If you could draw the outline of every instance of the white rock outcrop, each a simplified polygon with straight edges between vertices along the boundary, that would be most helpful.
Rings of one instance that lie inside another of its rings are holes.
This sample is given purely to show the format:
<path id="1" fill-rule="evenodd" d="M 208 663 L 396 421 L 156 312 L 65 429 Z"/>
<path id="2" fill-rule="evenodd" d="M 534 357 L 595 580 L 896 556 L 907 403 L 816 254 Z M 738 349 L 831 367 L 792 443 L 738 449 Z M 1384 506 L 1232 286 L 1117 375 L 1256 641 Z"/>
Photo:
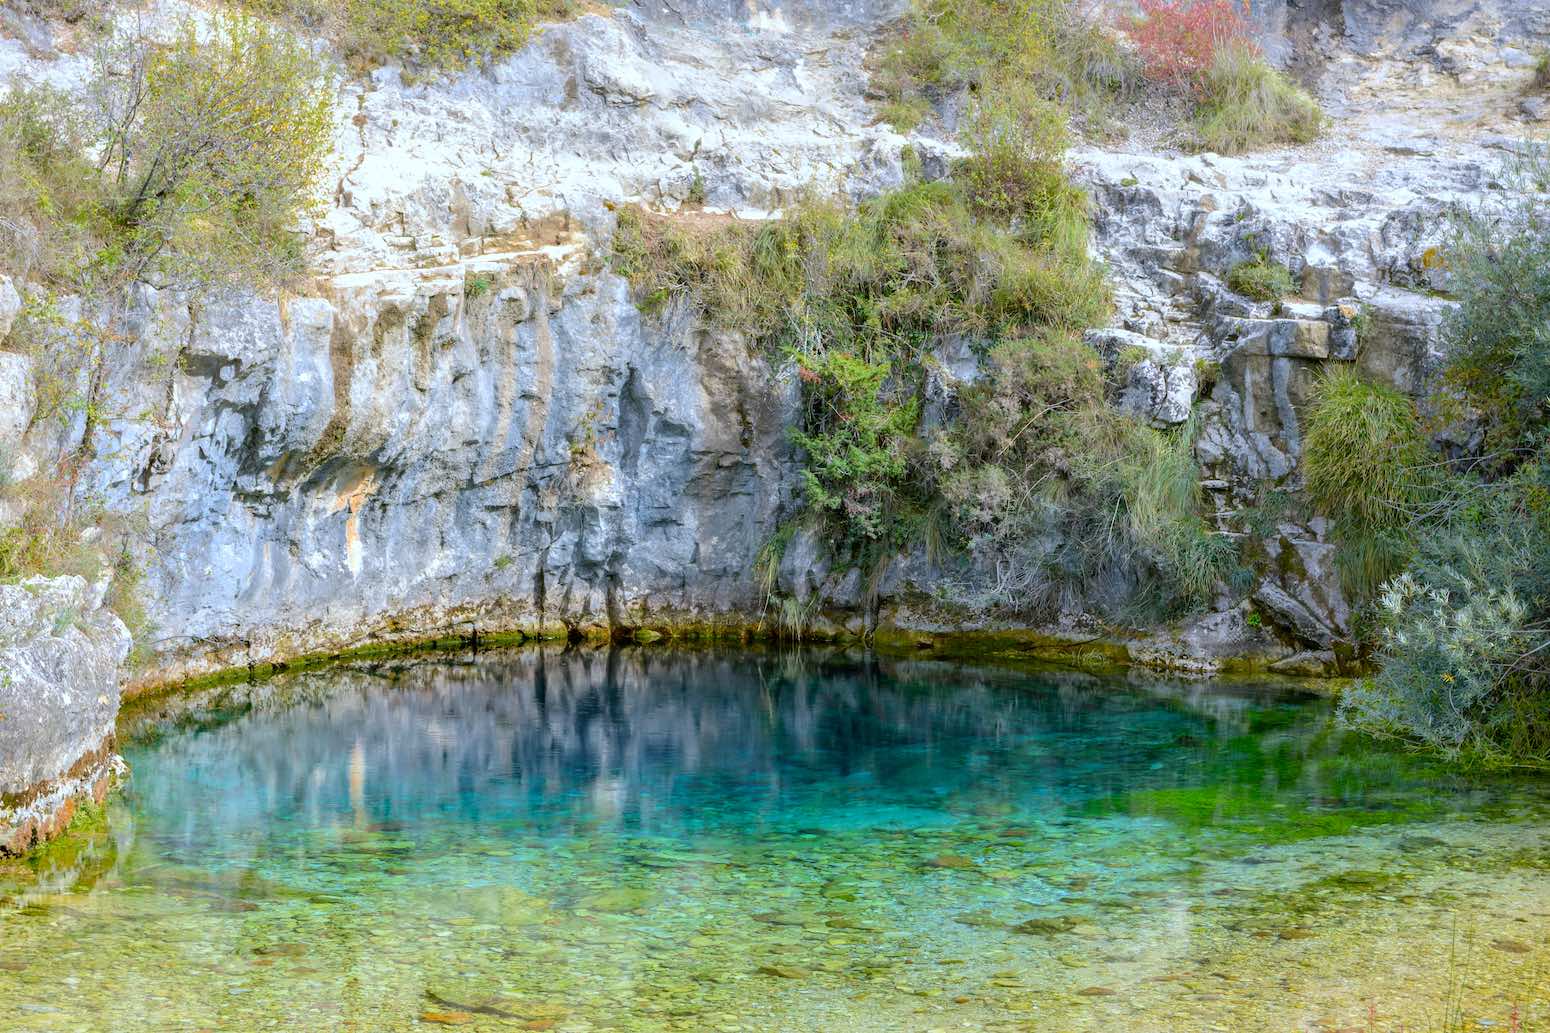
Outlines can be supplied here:
<path id="1" fill-rule="evenodd" d="M 131 647 L 131 637 L 121 621 L 101 605 L 105 584 L 91 585 L 78 576 L 34 578 L 15 584 L 0 584 L 0 855 L 22 853 L 62 831 L 83 799 L 100 803 L 120 763 L 115 751 L 115 721 L 119 707 L 119 669 Z"/>

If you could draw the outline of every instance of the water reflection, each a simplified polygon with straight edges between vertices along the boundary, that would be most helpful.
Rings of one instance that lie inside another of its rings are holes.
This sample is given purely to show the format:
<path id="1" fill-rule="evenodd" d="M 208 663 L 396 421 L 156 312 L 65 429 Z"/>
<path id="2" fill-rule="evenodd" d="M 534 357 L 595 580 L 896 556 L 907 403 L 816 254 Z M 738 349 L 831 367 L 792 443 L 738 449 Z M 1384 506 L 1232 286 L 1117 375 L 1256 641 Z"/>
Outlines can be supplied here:
<path id="1" fill-rule="evenodd" d="M 314 825 L 339 819 L 410 826 L 458 822 L 522 823 L 528 831 L 558 835 L 584 825 L 676 837 L 724 820 L 781 824 L 839 784 L 846 794 L 881 805 L 935 807 L 944 800 L 972 810 L 975 801 L 1059 799 L 1062 803 L 1184 779 L 1230 739 L 1247 733 L 1250 712 L 1284 711 L 1290 726 L 1255 747 L 1261 753 L 1286 747 L 1299 756 L 1326 727 L 1328 711 L 1299 699 L 1151 681 L 1132 694 L 1091 676 L 1049 673 L 1036 678 L 934 663 L 889 663 L 844 656 L 535 650 L 466 664 L 412 663 L 339 670 L 217 690 L 132 716 L 125 735 L 155 741 L 151 750 L 132 747 L 138 807 L 163 823 L 174 817 L 187 844 L 201 850 L 281 816 Z"/>

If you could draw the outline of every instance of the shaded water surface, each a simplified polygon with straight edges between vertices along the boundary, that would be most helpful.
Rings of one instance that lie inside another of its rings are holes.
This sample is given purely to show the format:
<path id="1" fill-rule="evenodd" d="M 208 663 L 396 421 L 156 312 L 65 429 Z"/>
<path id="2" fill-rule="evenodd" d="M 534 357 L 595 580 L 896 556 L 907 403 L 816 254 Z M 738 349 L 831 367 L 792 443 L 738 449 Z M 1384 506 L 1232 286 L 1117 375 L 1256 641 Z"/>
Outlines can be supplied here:
<path id="1" fill-rule="evenodd" d="M 1464 777 L 1334 729 L 1326 702 L 1264 686 L 1012 672 L 842 654 L 653 651 L 535 652 L 323 670 L 146 706 L 120 728 L 133 776 L 109 808 L 107 828 L 0 870 L 0 1029 L 11 1030 L 663 1030 L 1550 1030 L 1550 787 L 1540 780 Z"/>

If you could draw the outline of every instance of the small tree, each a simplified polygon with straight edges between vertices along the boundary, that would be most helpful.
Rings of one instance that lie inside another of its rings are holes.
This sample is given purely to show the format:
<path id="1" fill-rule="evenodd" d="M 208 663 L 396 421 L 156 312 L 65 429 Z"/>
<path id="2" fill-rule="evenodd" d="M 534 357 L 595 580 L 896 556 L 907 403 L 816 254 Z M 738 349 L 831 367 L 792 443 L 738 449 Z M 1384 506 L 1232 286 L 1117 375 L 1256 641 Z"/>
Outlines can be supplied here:
<path id="1" fill-rule="evenodd" d="M 168 42 L 137 31 L 116 33 L 101 47 L 85 87 L 74 93 L 17 80 L 0 97 L 0 267 L 27 285 L 27 304 L 7 343 L 33 353 L 38 405 L 35 419 L 84 417 L 84 429 L 72 452 L 24 481 L 0 487 L 23 514 L 16 526 L 0 528 L 0 574 L 113 572 L 110 605 L 133 626 L 144 627 L 134 596 L 129 525 L 97 509 L 73 482 L 94 445 L 109 370 L 126 359 L 118 331 L 127 286 L 143 279 L 190 289 L 235 284 L 272 287 L 301 268 L 302 245 L 295 225 L 311 204 L 329 158 L 333 121 L 323 66 L 304 46 L 277 30 L 244 18 L 216 18 L 204 27 L 186 20 Z M 80 298 L 79 315 L 67 317 L 52 303 L 55 296 Z M 123 523 L 116 548 L 102 532 Z"/>
<path id="2" fill-rule="evenodd" d="M 129 280 L 156 270 L 178 284 L 245 280 L 275 283 L 297 269 L 301 251 L 292 227 L 311 202 L 331 149 L 332 105 L 319 61 L 294 38 L 250 18 L 215 18 L 203 34 L 192 21 L 185 22 L 169 44 L 155 43 L 139 33 L 116 36 L 99 51 L 90 99 L 100 139 L 97 151 L 107 193 L 106 206 L 122 235 L 103 254 L 105 264 Z"/>

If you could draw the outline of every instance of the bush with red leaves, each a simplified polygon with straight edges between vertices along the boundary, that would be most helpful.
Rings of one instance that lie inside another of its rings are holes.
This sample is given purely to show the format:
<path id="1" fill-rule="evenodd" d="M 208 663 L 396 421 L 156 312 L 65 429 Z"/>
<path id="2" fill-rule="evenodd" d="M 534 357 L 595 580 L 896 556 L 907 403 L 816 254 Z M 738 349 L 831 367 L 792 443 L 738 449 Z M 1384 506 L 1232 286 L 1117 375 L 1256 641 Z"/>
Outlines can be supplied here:
<path id="1" fill-rule="evenodd" d="M 1199 91 L 1219 51 L 1228 46 L 1244 47 L 1256 53 L 1258 49 L 1252 40 L 1252 27 L 1234 0 L 1138 0 L 1142 14 L 1122 27 L 1138 48 L 1146 78 L 1173 88 Z"/>

